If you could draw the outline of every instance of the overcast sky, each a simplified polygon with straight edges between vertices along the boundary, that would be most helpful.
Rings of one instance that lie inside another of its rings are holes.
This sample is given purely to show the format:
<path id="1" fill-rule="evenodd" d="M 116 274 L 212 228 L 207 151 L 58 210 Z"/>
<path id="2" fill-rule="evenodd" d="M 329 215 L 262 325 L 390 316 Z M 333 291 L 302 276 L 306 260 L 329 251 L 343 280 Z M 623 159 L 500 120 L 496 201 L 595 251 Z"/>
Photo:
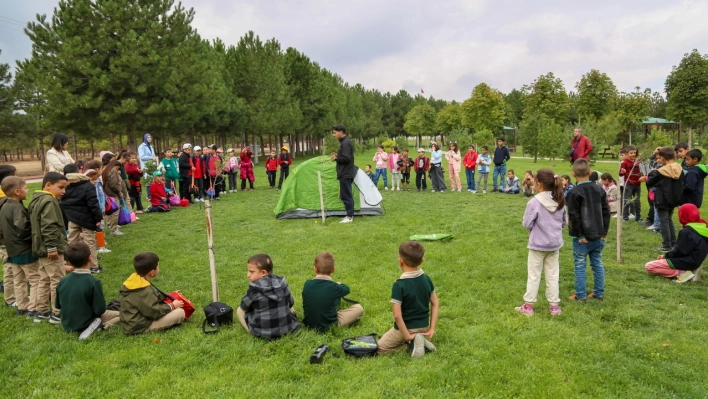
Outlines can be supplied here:
<path id="1" fill-rule="evenodd" d="M 236 44 L 243 34 L 251 29 L 263 39 L 276 38 L 284 48 L 295 47 L 322 66 L 340 75 L 347 82 L 394 93 L 404 88 L 412 94 L 425 90 L 425 94 L 449 100 L 465 100 L 477 83 L 484 82 L 505 92 L 531 82 L 537 77 L 550 71 L 562 79 L 567 90 L 572 90 L 582 75 L 594 68 L 608 74 L 620 90 L 631 91 L 636 85 L 662 91 L 665 78 L 686 53 L 697 47 L 701 53 L 708 53 L 708 1 L 678 0 L 597 0 L 589 1 L 515 0 L 440 0 L 436 1 L 394 0 L 349 1 L 315 0 L 288 1 L 282 0 L 184 0 L 183 4 L 196 10 L 194 25 L 203 38 L 220 38 L 228 44 Z M 47 0 L 0 0 L 0 62 L 12 64 L 31 55 L 31 44 L 19 25 L 33 19 L 36 13 L 50 14 L 58 2 Z"/>

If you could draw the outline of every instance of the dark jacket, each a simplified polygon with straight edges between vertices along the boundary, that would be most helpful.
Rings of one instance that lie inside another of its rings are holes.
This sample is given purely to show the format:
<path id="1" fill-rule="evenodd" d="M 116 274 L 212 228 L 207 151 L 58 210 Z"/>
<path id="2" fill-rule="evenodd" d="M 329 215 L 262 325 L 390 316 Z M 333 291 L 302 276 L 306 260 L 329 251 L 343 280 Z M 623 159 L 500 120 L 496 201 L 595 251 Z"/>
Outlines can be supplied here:
<path id="1" fill-rule="evenodd" d="M 44 191 L 36 191 L 29 205 L 30 220 L 32 232 L 32 252 L 35 257 L 41 258 L 46 257 L 50 249 L 54 249 L 60 254 L 64 254 L 68 245 L 63 215 L 59 203 L 51 193 Z"/>
<path id="2" fill-rule="evenodd" d="M 493 162 L 496 166 L 500 166 L 506 163 L 510 158 L 510 154 L 508 149 L 506 146 L 502 146 L 501 148 L 497 146 L 495 149 L 494 153 Z"/>
<path id="3" fill-rule="evenodd" d="M 582 238 L 583 237 L 591 241 L 606 237 L 610 224 L 610 210 L 604 189 L 591 182 L 588 181 L 580 183 L 567 193 L 567 201 L 569 221 L 569 230 L 570 236 Z"/>
<path id="4" fill-rule="evenodd" d="M 703 223 L 691 223 L 679 231 L 675 248 L 664 255 L 672 268 L 680 270 L 694 270 L 700 267 L 708 254 L 708 229 Z"/>
<path id="5" fill-rule="evenodd" d="M 191 174 L 192 163 L 191 162 L 191 155 L 186 153 L 182 153 L 179 158 L 179 174 L 183 179 L 189 177 Z"/>
<path id="6" fill-rule="evenodd" d="M 64 330 L 68 332 L 75 331 L 82 331 L 88 327 L 93 320 L 100 317 L 106 310 L 106 304 L 102 287 L 102 282 L 98 279 L 90 274 L 90 271 L 85 269 L 78 269 L 61 279 L 56 288 L 56 298 L 54 302 L 56 309 L 61 309 L 61 323 Z"/>
<path id="7" fill-rule="evenodd" d="M 282 154 L 278 155 L 277 160 L 278 165 L 280 165 L 282 171 L 283 170 L 287 170 L 292 162 L 292 160 L 290 156 L 286 154 L 285 155 L 281 153 Z"/>
<path id="8" fill-rule="evenodd" d="M 657 187 L 655 195 L 655 207 L 658 209 L 671 209 L 679 206 L 683 192 L 685 178 L 681 166 L 675 162 L 661 167 L 657 170 L 653 170 L 648 174 L 647 187 Z"/>
<path id="9" fill-rule="evenodd" d="M 699 164 L 691 168 L 685 175 L 685 181 L 681 200 L 681 204 L 689 203 L 694 204 L 697 208 L 701 208 L 704 191 L 704 179 L 708 176 L 708 172 L 705 165 Z"/>
<path id="10" fill-rule="evenodd" d="M 10 198 L 3 197 L 4 203 L 0 204 L 0 241 L 6 246 L 7 256 L 11 258 L 26 255 L 31 255 L 32 251 L 32 243 L 31 224 L 29 218 L 29 213 L 22 203 Z M 18 262 L 9 262 L 13 264 Z"/>
<path id="11" fill-rule="evenodd" d="M 142 333 L 148 329 L 152 322 L 161 318 L 172 311 L 172 307 L 168 304 L 164 302 L 166 295 L 150 284 L 150 282 L 136 273 L 132 273 L 120 289 L 120 316 L 121 326 L 124 333 L 129 335 Z"/>
<path id="12" fill-rule="evenodd" d="M 284 277 L 269 274 L 253 282 L 249 283 L 249 287 L 241 302 L 240 307 L 245 313 L 245 318 L 251 334 L 258 337 L 268 339 L 275 339 L 298 330 L 300 326 L 295 315 L 289 310 L 294 304 L 294 299 Z"/>
<path id="13" fill-rule="evenodd" d="M 336 162 L 337 179 L 354 179 L 357 172 L 357 168 L 354 163 L 354 153 L 353 144 L 347 135 L 338 141 L 340 141 L 340 146 L 337 153 Z"/>
<path id="14" fill-rule="evenodd" d="M 69 221 L 74 223 L 83 228 L 97 231 L 97 224 L 103 219 L 103 213 L 99 205 L 95 187 L 86 176 L 80 173 L 68 173 L 67 177 L 69 181 L 66 191 L 59 203 Z"/>

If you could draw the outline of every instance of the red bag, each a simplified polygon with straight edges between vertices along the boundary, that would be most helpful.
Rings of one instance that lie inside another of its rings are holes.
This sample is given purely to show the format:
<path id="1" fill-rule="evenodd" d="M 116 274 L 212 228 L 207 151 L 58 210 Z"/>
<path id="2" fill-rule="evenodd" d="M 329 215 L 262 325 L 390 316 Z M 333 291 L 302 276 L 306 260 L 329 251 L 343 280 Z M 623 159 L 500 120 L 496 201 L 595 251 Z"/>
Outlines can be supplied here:
<path id="1" fill-rule="evenodd" d="M 185 319 L 189 319 L 192 314 L 195 310 L 193 303 L 179 292 L 177 291 L 172 291 L 165 299 L 165 303 L 171 304 L 175 300 L 180 300 L 184 302 L 183 307 L 185 314 Z"/>
<path id="2" fill-rule="evenodd" d="M 184 198 L 182 200 L 181 198 L 180 205 L 182 207 L 188 207 L 190 203 L 188 199 Z"/>

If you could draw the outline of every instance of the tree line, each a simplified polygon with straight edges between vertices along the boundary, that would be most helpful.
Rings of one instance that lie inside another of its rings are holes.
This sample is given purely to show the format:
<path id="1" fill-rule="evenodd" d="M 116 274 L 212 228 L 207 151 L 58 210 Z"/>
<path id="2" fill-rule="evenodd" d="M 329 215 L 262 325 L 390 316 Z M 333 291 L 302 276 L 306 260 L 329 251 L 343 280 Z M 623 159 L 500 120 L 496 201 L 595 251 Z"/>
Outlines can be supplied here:
<path id="1" fill-rule="evenodd" d="M 93 153 L 103 149 L 136 148 L 146 131 L 153 135 L 157 149 L 184 142 L 217 144 L 223 147 L 255 143 L 272 148 L 288 143 L 294 155 L 320 151 L 334 124 L 343 123 L 358 146 L 365 146 L 379 139 L 416 137 L 416 145 L 422 145 L 423 137 L 438 136 L 461 143 L 492 144 L 505 125 L 518 130 L 518 139 L 526 154 L 536 157 L 563 157 L 570 139 L 570 127 L 580 124 L 596 144 L 614 145 L 624 133 L 650 115 L 681 121 L 686 129 L 703 128 L 708 118 L 708 58 L 696 50 L 686 55 L 666 79 L 665 95 L 646 89 L 620 93 L 608 75 L 594 69 L 582 76 L 574 91 L 567 91 L 562 81 L 550 72 L 506 94 L 482 82 L 472 89 L 470 98 L 461 103 L 400 91 L 394 94 L 350 84 L 294 48 L 283 49 L 275 38 L 264 41 L 251 31 L 233 45 L 202 39 L 192 26 L 195 11 L 171 0 L 141 0 L 122 2 L 103 0 L 62 0 L 49 18 L 41 14 L 24 29 L 32 42 L 32 57 L 18 62 L 14 79 L 7 64 L 0 64 L 0 150 L 6 155 L 32 149 L 43 155 L 48 137 L 57 130 L 71 135 L 74 153 L 81 149 Z"/>

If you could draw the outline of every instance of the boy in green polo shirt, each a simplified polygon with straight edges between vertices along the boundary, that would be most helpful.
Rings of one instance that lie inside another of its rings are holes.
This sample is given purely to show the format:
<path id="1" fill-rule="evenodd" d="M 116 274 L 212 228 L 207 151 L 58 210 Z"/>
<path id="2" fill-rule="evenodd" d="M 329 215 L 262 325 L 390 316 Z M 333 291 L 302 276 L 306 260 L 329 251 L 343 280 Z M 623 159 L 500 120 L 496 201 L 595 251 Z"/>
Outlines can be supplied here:
<path id="1" fill-rule="evenodd" d="M 73 266 L 74 270 L 60 280 L 56 290 L 55 309 L 61 310 L 60 316 L 63 329 L 67 332 L 80 331 L 79 340 L 87 339 L 94 331 L 102 326 L 107 329 L 118 323 L 120 319 L 118 311 L 107 310 L 101 281 L 92 275 L 90 270 L 91 262 L 91 249 L 84 241 L 69 244 L 64 255 L 65 259 Z"/>
<path id="2" fill-rule="evenodd" d="M 334 256 L 328 252 L 321 252 L 316 256 L 314 266 L 315 278 L 306 282 L 302 292 L 304 315 L 303 323 L 306 327 L 322 332 L 327 331 L 332 325 L 349 326 L 360 318 L 364 310 L 361 305 L 355 304 L 344 310 L 337 311 L 341 299 L 350 293 L 349 287 L 339 282 L 334 282 L 331 277 L 335 270 L 334 263 Z"/>
<path id="3" fill-rule="evenodd" d="M 432 351 L 436 350 L 435 346 L 424 337 L 432 339 L 434 335 L 438 317 L 439 303 L 432 281 L 419 267 L 423 262 L 424 248 L 418 241 L 406 241 L 399 246 L 399 265 L 404 274 L 393 284 L 391 301 L 394 317 L 394 326 L 382 336 L 378 343 L 378 354 L 385 354 L 402 348 L 408 343 L 412 343 L 412 357 L 417 358 L 423 356 L 426 349 Z M 432 310 L 428 305 L 432 305 Z"/>

